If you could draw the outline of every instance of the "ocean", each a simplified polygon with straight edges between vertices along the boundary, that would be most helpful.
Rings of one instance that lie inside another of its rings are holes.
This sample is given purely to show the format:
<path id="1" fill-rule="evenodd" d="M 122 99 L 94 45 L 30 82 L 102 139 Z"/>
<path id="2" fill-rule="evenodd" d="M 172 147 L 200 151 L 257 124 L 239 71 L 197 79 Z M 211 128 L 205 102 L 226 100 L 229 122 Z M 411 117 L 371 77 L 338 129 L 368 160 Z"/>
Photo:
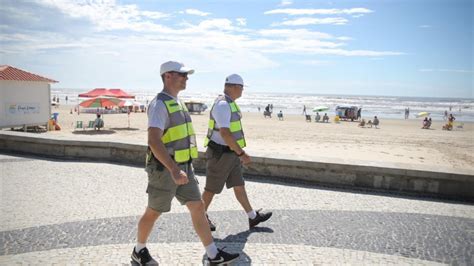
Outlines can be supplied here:
<path id="1" fill-rule="evenodd" d="M 362 118 L 371 119 L 376 115 L 381 119 L 385 118 L 394 119 L 404 119 L 405 108 L 409 108 L 410 112 L 410 118 L 415 118 L 415 115 L 420 112 L 429 112 L 432 119 L 439 121 L 443 120 L 444 112 L 447 111 L 455 116 L 457 121 L 474 122 L 474 99 L 464 98 L 438 98 L 416 97 L 380 96 L 330 95 L 290 93 L 264 93 L 244 91 L 243 96 L 236 101 L 243 112 L 258 112 L 259 107 L 263 110 L 268 104 L 272 104 L 274 112 L 279 112 L 281 109 L 284 114 L 302 114 L 304 105 L 308 114 L 316 114 L 311 110 L 317 106 L 325 106 L 330 108 L 327 112 L 329 116 L 334 116 L 336 106 L 356 106 L 362 109 Z M 78 94 L 89 91 L 85 89 L 61 88 L 51 88 L 51 97 L 59 97 L 61 104 L 64 104 L 66 96 L 68 97 L 68 104 L 74 105 L 79 103 L 84 99 L 78 98 Z M 195 92 L 185 91 L 180 94 L 180 98 L 185 101 L 190 100 L 202 102 L 206 104 L 210 108 L 218 92 Z M 146 91 L 138 91 L 129 90 L 127 92 L 136 96 L 136 100 L 142 104 L 145 105 L 153 99 L 158 92 Z"/>

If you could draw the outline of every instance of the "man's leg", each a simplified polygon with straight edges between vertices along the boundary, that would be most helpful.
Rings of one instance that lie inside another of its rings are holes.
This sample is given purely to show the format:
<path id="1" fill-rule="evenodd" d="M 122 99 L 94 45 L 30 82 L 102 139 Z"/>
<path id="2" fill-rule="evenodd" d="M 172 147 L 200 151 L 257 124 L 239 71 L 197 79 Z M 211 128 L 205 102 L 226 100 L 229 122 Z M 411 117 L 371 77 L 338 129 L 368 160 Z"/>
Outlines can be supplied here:
<path id="1" fill-rule="evenodd" d="M 143 215 L 140 219 L 138 224 L 137 241 L 140 243 L 146 243 L 149 236 L 153 228 L 154 224 L 160 215 L 161 213 L 154 210 L 148 207 L 147 207 L 144 214 Z"/>
<path id="2" fill-rule="evenodd" d="M 145 265 L 158 265 L 158 263 L 153 259 L 149 253 L 148 249 L 146 247 L 146 243 L 149 236 L 153 228 L 154 224 L 160 215 L 161 213 L 154 210 L 148 207 L 147 207 L 144 213 L 140 219 L 138 224 L 137 239 L 137 243 L 132 252 L 131 258 L 136 264 Z"/>
<path id="3" fill-rule="evenodd" d="M 243 186 L 235 186 L 234 189 L 234 193 L 237 199 L 244 209 L 247 214 L 249 218 L 249 227 L 250 229 L 254 227 L 260 223 L 265 221 L 269 219 L 272 215 L 272 212 L 269 212 L 265 213 L 260 211 L 256 211 L 251 207 L 245 188 L 244 184 Z"/>
<path id="4" fill-rule="evenodd" d="M 235 186 L 234 189 L 234 193 L 237 199 L 241 205 L 247 213 L 253 210 L 248 199 L 247 192 L 246 194 L 245 186 Z"/>
<path id="5" fill-rule="evenodd" d="M 202 195 L 202 199 L 204 203 L 205 211 L 207 211 L 210 204 L 211 203 L 213 198 L 215 194 L 206 190 L 205 189 Z"/>
<path id="6" fill-rule="evenodd" d="M 213 241 L 210 229 L 209 230 L 209 225 L 205 216 L 205 209 L 203 201 L 188 201 L 186 204 L 190 212 L 194 228 L 204 246 L 210 245 Z"/>
<path id="7" fill-rule="evenodd" d="M 187 206 L 190 212 L 194 228 L 206 250 L 207 257 L 212 266 L 214 264 L 227 263 L 231 262 L 235 260 L 239 257 L 239 254 L 228 253 L 224 251 L 217 248 L 214 242 L 209 226 L 208 222 L 205 215 L 205 209 L 203 201 L 199 200 L 200 201 L 190 201 L 186 202 L 186 206 Z"/>

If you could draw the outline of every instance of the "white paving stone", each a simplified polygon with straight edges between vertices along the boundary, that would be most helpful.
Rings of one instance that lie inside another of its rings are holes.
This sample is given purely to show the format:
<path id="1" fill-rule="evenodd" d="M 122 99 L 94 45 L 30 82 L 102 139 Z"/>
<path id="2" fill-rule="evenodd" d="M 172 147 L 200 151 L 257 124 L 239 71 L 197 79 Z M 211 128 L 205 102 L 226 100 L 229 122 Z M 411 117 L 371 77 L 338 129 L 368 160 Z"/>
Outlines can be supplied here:
<path id="1" fill-rule="evenodd" d="M 435 262 L 397 256 L 345 249 L 341 249 L 298 245 L 267 244 L 247 243 L 244 247 L 231 243 L 219 243 L 225 245 L 227 250 L 231 252 L 244 251 L 242 256 L 234 265 L 363 265 L 443 265 Z M 10 255 L 0 257 L 0 265 L 126 265 L 130 265 L 130 253 L 134 244 L 122 244 L 118 245 L 107 245 L 44 251 Z M 204 250 L 200 243 L 173 243 L 169 244 L 149 243 L 148 247 L 152 256 L 162 265 L 202 265 Z"/>
<path id="2" fill-rule="evenodd" d="M 2 213 L 0 223 L 2 231 L 44 225 L 101 218 L 141 215 L 146 206 L 147 198 L 145 193 L 147 177 L 143 168 L 108 163 L 44 160 L 4 155 L 0 155 L 2 175 L 1 176 L 1 209 Z M 334 190 L 304 186 L 293 186 L 277 182 L 272 183 L 248 181 L 246 186 L 250 200 L 254 208 L 356 211 L 393 212 L 430 214 L 470 218 L 474 218 L 474 205 L 463 204 L 394 196 L 388 194 L 380 195 Z M 241 210 L 233 192 L 225 189 L 222 194 L 216 195 L 209 211 Z M 174 213 L 188 211 L 174 199 L 172 209 Z M 197 176 L 203 191 L 205 176 Z"/>
<path id="3" fill-rule="evenodd" d="M 1 171 L 1 216 L 0 221 L 1 231 L 68 222 L 104 218 L 141 215 L 146 206 L 147 198 L 145 193 L 147 178 L 145 171 L 141 168 L 115 164 L 87 162 L 44 160 L 34 158 L 0 155 Z M 389 212 L 414 213 L 440 215 L 457 217 L 474 218 L 474 206 L 466 204 L 384 195 L 379 195 L 302 186 L 294 186 L 278 183 L 258 182 L 248 181 L 246 186 L 251 203 L 255 208 L 274 209 L 290 209 Z M 231 190 L 224 190 L 222 194 L 216 196 L 209 211 L 241 210 Z M 188 212 L 186 208 L 182 206 L 175 200 L 172 207 L 172 213 Z M 205 182 L 205 177 L 197 176 L 202 190 Z"/>

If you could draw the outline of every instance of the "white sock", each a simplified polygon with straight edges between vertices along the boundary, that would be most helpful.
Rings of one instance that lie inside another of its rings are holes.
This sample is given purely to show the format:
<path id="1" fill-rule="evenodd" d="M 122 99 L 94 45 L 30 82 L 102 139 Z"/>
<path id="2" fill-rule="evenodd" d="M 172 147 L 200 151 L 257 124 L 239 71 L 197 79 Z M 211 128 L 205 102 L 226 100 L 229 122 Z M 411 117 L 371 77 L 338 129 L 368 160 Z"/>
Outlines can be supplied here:
<path id="1" fill-rule="evenodd" d="M 211 244 L 205 247 L 208 258 L 213 259 L 217 256 L 218 252 L 217 248 L 214 242 L 211 243 Z"/>
<path id="2" fill-rule="evenodd" d="M 247 214 L 250 219 L 255 219 L 255 218 L 257 215 L 255 210 L 253 210 L 247 213 Z"/>
<path id="3" fill-rule="evenodd" d="M 142 249 L 146 247 L 146 244 L 144 243 L 140 243 L 138 241 L 135 247 L 135 252 L 137 253 Z"/>

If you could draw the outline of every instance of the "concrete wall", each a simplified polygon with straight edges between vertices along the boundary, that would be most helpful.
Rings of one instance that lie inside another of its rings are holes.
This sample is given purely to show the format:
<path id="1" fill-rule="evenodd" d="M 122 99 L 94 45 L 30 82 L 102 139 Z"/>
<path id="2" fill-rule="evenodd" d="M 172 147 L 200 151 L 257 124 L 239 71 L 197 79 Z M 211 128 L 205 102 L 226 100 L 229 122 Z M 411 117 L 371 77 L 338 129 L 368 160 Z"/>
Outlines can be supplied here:
<path id="1" fill-rule="evenodd" d="M 299 161 L 258 157 L 253 157 L 253 164 L 244 171 L 246 176 L 256 176 L 294 183 L 299 181 L 334 186 L 367 188 L 430 195 L 474 201 L 474 177 L 472 172 L 441 172 L 373 166 L 342 164 L 324 162 Z M 78 158 L 99 161 L 107 161 L 144 166 L 146 146 L 142 145 L 108 142 L 61 140 L 19 132 L 12 132 L 2 131 L 0 135 L 0 151 L 18 152 L 53 157 L 74 159 Z M 195 170 L 205 172 L 205 162 L 204 155 L 201 151 L 199 159 L 194 161 Z"/>
<path id="2" fill-rule="evenodd" d="M 46 82 L 18 81 L 5 80 L 0 80 L 0 128 L 5 127 L 14 127 L 26 125 L 46 125 L 50 116 L 50 84 Z"/>

